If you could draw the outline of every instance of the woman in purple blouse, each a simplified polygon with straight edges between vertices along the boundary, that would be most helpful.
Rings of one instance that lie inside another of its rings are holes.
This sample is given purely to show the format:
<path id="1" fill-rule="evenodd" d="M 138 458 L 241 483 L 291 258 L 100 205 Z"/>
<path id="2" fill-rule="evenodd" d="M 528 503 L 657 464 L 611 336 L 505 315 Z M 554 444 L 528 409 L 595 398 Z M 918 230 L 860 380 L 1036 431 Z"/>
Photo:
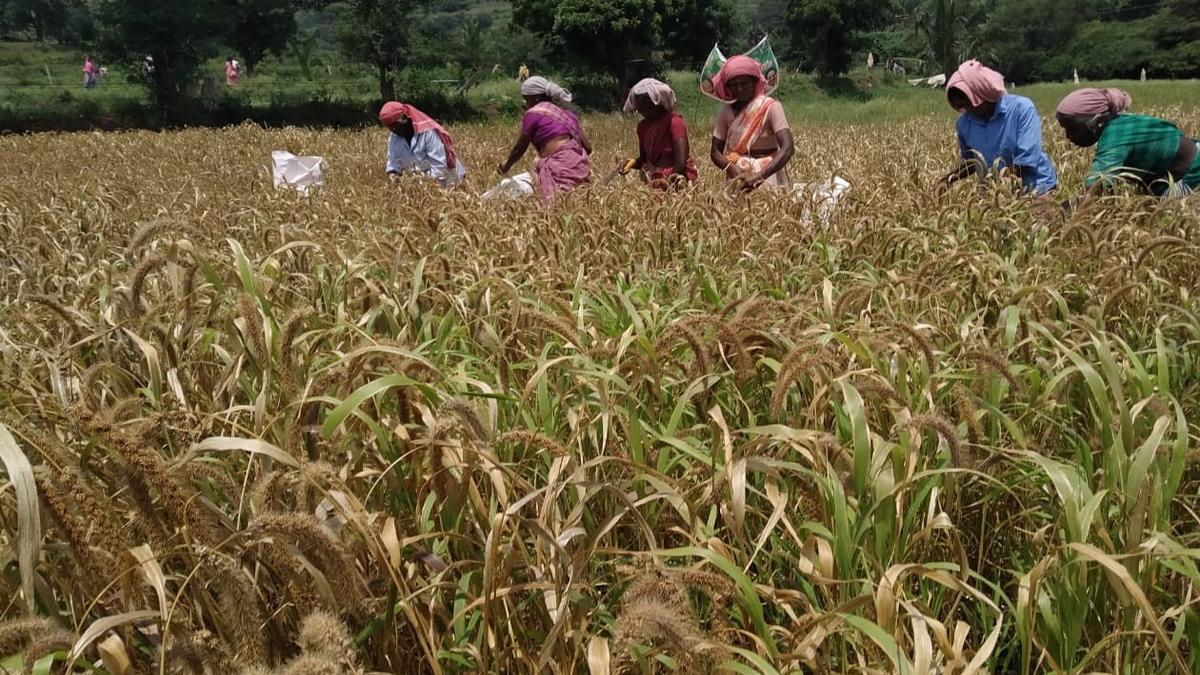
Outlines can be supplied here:
<path id="1" fill-rule="evenodd" d="M 535 165 L 536 182 L 539 195 L 544 203 L 552 204 L 557 193 L 564 192 L 589 181 L 591 145 L 584 134 L 578 118 L 574 113 L 560 106 L 572 100 L 570 92 L 546 78 L 535 76 L 527 79 L 522 83 L 521 92 L 525 100 L 525 112 L 522 119 L 520 134 L 506 161 L 500 163 L 496 170 L 503 176 L 526 152 L 531 143 L 536 148 L 539 158 Z"/>

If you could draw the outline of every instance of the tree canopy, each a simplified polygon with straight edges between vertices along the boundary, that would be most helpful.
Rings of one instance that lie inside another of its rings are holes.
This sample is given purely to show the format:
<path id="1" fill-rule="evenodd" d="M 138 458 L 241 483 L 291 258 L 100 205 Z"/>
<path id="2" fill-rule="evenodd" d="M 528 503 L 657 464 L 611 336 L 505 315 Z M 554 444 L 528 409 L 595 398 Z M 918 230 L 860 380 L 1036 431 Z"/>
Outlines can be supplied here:
<path id="1" fill-rule="evenodd" d="M 701 60 L 714 43 L 734 37 L 737 16 L 731 3 L 726 0 L 512 0 L 513 22 L 544 38 L 559 65 L 579 70 L 611 76 L 624 87 L 648 70 L 645 64 L 653 59 L 656 53 L 687 61 Z"/>
<path id="2" fill-rule="evenodd" d="M 749 3 L 726 0 L 374 0 L 3 0 L 0 4 L 0 36 L 56 42 L 96 51 L 107 61 L 136 66 L 149 54 L 155 61 L 154 77 L 143 80 L 164 109 L 186 96 L 198 78 L 201 62 L 223 52 L 236 54 L 251 72 L 269 53 L 299 60 L 310 73 L 316 33 L 307 28 L 297 40 L 297 17 L 323 16 L 322 50 L 335 41 L 346 58 L 369 65 L 378 75 L 380 97 L 394 98 L 396 78 L 408 70 L 443 72 L 464 91 L 494 72 L 514 73 L 519 63 L 592 82 L 609 99 L 642 76 L 671 68 L 695 68 L 715 42 L 731 53 L 769 33 L 784 64 L 833 78 L 846 72 L 872 51 L 880 63 L 902 57 L 911 74 L 947 73 L 967 58 L 979 58 L 1017 82 L 1067 79 L 1075 71 L 1091 79 L 1136 77 L 1144 67 L 1153 77 L 1200 78 L 1200 3 L 1196 0 L 761 0 Z M 405 78 L 406 90 L 421 78 Z"/>
<path id="3" fill-rule="evenodd" d="M 292 0 L 228 0 L 233 17 L 231 43 L 246 65 L 248 72 L 252 75 L 256 66 L 269 52 L 278 55 L 284 54 L 296 30 L 295 18 L 297 3 Z"/>
<path id="4" fill-rule="evenodd" d="M 346 54 L 355 59 L 370 64 L 376 68 L 379 77 L 381 98 L 388 101 L 395 98 L 393 75 L 406 67 L 410 58 L 412 16 L 422 4 L 415 0 L 350 0 L 343 4 L 340 15 L 339 39 Z"/>
<path id="5" fill-rule="evenodd" d="M 153 58 L 155 65 L 154 76 L 147 81 L 161 110 L 169 115 L 177 104 L 188 96 L 187 84 L 196 81 L 201 60 L 217 52 L 220 36 L 228 35 L 232 26 L 231 17 L 223 0 L 173 0 L 167 3 L 156 0 L 103 0 L 98 7 L 102 30 L 100 38 L 101 49 L 109 60 L 133 66 L 140 63 L 147 55 Z"/>
<path id="6" fill-rule="evenodd" d="M 860 43 L 862 34 L 886 25 L 892 17 L 894 7 L 891 0 L 791 0 L 787 18 L 795 46 L 800 47 L 807 58 L 807 65 L 821 77 L 830 77 L 840 75 L 846 72 Z"/>

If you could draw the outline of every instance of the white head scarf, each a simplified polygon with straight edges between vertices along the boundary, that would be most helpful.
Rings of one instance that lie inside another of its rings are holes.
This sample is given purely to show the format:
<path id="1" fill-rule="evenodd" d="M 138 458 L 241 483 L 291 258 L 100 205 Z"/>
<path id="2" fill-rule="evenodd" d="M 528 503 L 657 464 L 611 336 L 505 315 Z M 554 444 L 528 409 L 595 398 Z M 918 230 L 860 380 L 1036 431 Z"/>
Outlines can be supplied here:
<path id="1" fill-rule="evenodd" d="M 570 92 L 556 83 L 540 76 L 535 76 L 525 79 L 521 86 L 521 96 L 547 96 L 556 104 L 563 104 L 572 102 L 572 96 Z"/>
<path id="2" fill-rule="evenodd" d="M 636 111 L 636 96 L 641 95 L 648 96 L 652 103 L 661 107 L 668 111 L 676 109 L 676 95 L 670 86 L 665 83 L 653 78 L 645 78 L 634 85 L 630 91 L 624 106 L 624 111 L 628 113 Z"/>

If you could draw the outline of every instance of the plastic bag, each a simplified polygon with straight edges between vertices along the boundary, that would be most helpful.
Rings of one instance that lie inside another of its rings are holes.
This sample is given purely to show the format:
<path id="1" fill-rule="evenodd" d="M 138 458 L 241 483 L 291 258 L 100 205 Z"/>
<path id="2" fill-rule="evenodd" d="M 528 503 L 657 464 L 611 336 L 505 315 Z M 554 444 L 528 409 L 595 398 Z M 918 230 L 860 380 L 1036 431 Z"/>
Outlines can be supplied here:
<path id="1" fill-rule="evenodd" d="M 501 180 L 499 184 L 482 194 L 482 199 L 487 200 L 502 198 L 521 198 L 531 196 L 535 194 L 532 177 L 527 171 Z"/>
<path id="2" fill-rule="evenodd" d="M 272 152 L 272 170 L 275 189 L 286 187 L 294 189 L 306 195 L 313 189 L 324 185 L 322 170 L 323 157 L 315 156 L 297 156 L 285 151 L 277 150 Z"/>
<path id="3" fill-rule="evenodd" d="M 758 62 L 763 75 L 767 82 L 766 95 L 771 95 L 778 88 L 780 81 L 780 67 L 769 41 L 769 36 L 764 36 L 761 41 L 744 55 Z M 717 45 L 714 45 L 701 71 L 700 78 L 700 87 L 703 94 L 713 99 L 725 102 L 715 95 L 714 80 L 727 60 Z"/>
<path id="4" fill-rule="evenodd" d="M 794 199 L 804 205 L 802 220 L 807 223 L 818 222 L 823 225 L 829 221 L 838 204 L 851 188 L 851 183 L 837 175 L 829 179 L 813 183 L 797 183 L 793 185 L 792 194 Z"/>

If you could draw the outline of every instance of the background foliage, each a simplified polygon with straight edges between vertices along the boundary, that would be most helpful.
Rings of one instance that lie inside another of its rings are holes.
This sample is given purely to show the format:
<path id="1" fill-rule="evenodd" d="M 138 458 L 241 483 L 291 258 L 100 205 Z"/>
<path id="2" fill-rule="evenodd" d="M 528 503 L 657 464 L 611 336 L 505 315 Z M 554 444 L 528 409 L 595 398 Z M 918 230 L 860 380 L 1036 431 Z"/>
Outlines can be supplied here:
<path id="1" fill-rule="evenodd" d="M 269 73 L 295 67 L 299 72 L 287 97 L 298 102 L 308 96 L 320 104 L 331 95 L 329 86 L 312 87 L 320 71 L 347 81 L 372 80 L 374 96 L 360 91 L 353 105 L 369 108 L 403 88 L 404 95 L 444 99 L 430 104 L 457 110 L 458 117 L 492 113 L 509 103 L 475 107 L 467 102 L 472 91 L 491 82 L 510 81 L 520 65 L 561 78 L 578 93 L 586 108 L 614 108 L 634 80 L 675 70 L 696 71 L 715 42 L 729 55 L 747 48 L 768 32 L 786 69 L 816 74 L 827 91 L 863 95 L 860 73 L 870 52 L 881 67 L 897 59 L 909 77 L 945 72 L 972 56 L 999 68 L 1014 83 L 1067 80 L 1077 71 L 1084 79 L 1137 78 L 1144 67 L 1151 78 L 1184 78 L 1200 76 L 1200 4 L 1189 0 L 645 0 L 429 0 L 180 0 L 170 3 L 147 3 L 140 0 L 6 0 L 0 7 L 0 37 L 63 46 L 97 55 L 119 81 L 145 88 L 158 107 L 156 118 L 186 122 L 189 101 L 218 87 L 222 75 L 209 62 L 233 53 L 247 66 L 250 81 L 265 61 Z M 154 79 L 139 77 L 136 67 L 148 53 L 161 65 Z M 18 78 L 37 78 L 37 71 L 25 71 Z"/>

